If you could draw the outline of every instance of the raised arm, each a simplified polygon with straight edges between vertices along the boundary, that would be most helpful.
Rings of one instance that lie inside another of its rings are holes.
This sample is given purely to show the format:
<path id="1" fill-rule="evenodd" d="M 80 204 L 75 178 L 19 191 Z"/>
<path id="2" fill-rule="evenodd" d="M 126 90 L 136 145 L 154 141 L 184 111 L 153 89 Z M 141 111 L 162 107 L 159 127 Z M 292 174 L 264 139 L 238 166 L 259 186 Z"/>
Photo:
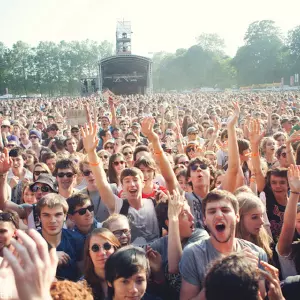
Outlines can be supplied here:
<path id="1" fill-rule="evenodd" d="M 177 180 L 169 161 L 162 148 L 160 144 L 158 135 L 153 131 L 154 119 L 151 117 L 147 117 L 143 119 L 141 126 L 141 130 L 143 134 L 147 137 L 152 144 L 156 161 L 158 164 L 160 168 L 162 175 L 166 181 L 167 187 L 170 193 L 171 193 L 179 187 Z"/>
<path id="2" fill-rule="evenodd" d="M 292 165 L 290 164 L 296 165 L 296 162 L 293 149 L 292 147 L 292 143 L 293 143 L 300 140 L 300 131 L 294 131 L 292 135 L 287 139 L 286 143 L 286 147 L 287 159 L 288 165 Z"/>
<path id="3" fill-rule="evenodd" d="M 259 120 L 255 119 L 250 121 L 249 135 L 251 148 L 252 152 L 252 159 L 253 171 L 256 179 L 257 187 L 258 191 L 261 192 L 263 191 L 266 183 L 265 178 L 265 177 L 262 171 L 260 157 L 259 150 L 260 142 L 264 135 L 265 134 L 261 133 Z"/>
<path id="4" fill-rule="evenodd" d="M 234 107 L 234 113 L 227 125 L 228 135 L 228 168 L 225 175 L 222 185 L 222 188 L 230 192 L 234 192 L 234 191 L 236 187 L 236 180 L 237 176 L 240 166 L 239 152 L 238 148 L 236 132 L 235 125 L 236 124 L 239 117 L 240 109 L 238 103 L 236 102 L 237 103 L 233 103 Z"/>
<path id="5" fill-rule="evenodd" d="M 97 125 L 90 122 L 83 127 L 85 128 L 81 128 L 81 133 L 83 144 L 88 156 L 90 166 L 93 173 L 95 177 L 95 181 L 102 201 L 106 205 L 110 212 L 114 212 L 115 206 L 115 200 L 114 195 L 109 184 L 107 180 L 106 174 L 104 170 L 102 160 L 97 156 L 96 149 L 99 141 L 97 138 Z"/>
<path id="6" fill-rule="evenodd" d="M 112 118 L 112 123 L 111 121 L 112 127 L 117 127 L 117 120 L 116 113 L 115 104 L 114 100 L 112 96 L 109 96 L 109 105 Z"/>
<path id="7" fill-rule="evenodd" d="M 278 242 L 278 251 L 280 255 L 285 256 L 289 255 L 291 252 L 292 245 L 295 229 L 296 218 L 297 212 L 297 206 L 299 198 L 300 190 L 300 166 L 291 165 L 288 169 L 288 180 L 290 188 L 290 195 L 285 211 L 284 215 L 284 219 L 282 228 Z"/>

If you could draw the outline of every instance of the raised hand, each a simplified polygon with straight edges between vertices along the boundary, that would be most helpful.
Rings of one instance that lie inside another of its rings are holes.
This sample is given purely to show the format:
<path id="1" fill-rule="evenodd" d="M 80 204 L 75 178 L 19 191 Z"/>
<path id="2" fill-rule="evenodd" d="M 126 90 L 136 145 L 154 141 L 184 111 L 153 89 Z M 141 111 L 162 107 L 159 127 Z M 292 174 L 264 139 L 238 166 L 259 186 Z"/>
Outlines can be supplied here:
<path id="1" fill-rule="evenodd" d="M 0 157 L 0 174 L 3 174 L 8 172 L 12 165 L 12 160 L 9 156 L 8 149 L 6 148 L 4 148 L 3 152 Z"/>
<path id="2" fill-rule="evenodd" d="M 260 127 L 260 123 L 258 119 L 254 119 L 250 121 L 250 124 L 248 129 L 249 133 L 249 139 L 251 144 L 254 145 L 259 145 L 260 143 L 260 142 L 264 136 L 264 133 L 262 133 Z"/>
<path id="3" fill-rule="evenodd" d="M 182 211 L 184 204 L 184 196 L 180 194 L 180 192 L 176 190 L 174 190 L 173 193 L 173 195 L 169 195 L 168 204 L 168 219 L 171 220 L 177 220 L 179 216 Z"/>
<path id="4" fill-rule="evenodd" d="M 155 122 L 154 118 L 150 117 L 146 117 L 142 120 L 141 125 L 141 131 L 151 142 L 156 139 L 159 139 L 158 135 L 153 131 L 153 127 Z"/>
<path id="5" fill-rule="evenodd" d="M 290 165 L 290 167 L 288 169 L 288 180 L 290 188 L 291 191 L 296 192 L 300 192 L 300 166 Z"/>
<path id="6" fill-rule="evenodd" d="M 81 127 L 81 134 L 84 147 L 87 153 L 92 152 L 94 152 L 97 147 L 99 140 L 97 137 L 97 124 L 93 124 L 92 122 L 89 122 L 89 124 L 87 124 L 83 127 Z"/>
<path id="7" fill-rule="evenodd" d="M 149 264 L 152 272 L 156 272 L 154 273 L 161 271 L 162 262 L 162 258 L 159 252 L 158 252 L 154 250 L 149 246 L 147 246 L 146 251 L 146 255 L 149 261 Z"/>
<path id="8" fill-rule="evenodd" d="M 293 143 L 300 140 L 300 130 L 296 131 L 294 131 L 292 135 L 288 138 L 286 143 L 288 144 L 289 143 Z"/>
<path id="9" fill-rule="evenodd" d="M 234 110 L 233 114 L 230 118 L 227 124 L 227 127 L 234 127 L 237 122 L 237 121 L 239 117 L 240 112 L 240 108 L 238 102 L 233 102 Z"/>

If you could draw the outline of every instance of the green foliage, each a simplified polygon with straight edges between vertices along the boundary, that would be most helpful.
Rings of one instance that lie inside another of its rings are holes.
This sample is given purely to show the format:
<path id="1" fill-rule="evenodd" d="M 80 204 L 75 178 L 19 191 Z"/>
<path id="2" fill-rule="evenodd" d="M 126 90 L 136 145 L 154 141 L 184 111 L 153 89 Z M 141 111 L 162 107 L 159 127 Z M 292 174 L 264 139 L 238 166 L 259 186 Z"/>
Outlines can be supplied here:
<path id="1" fill-rule="evenodd" d="M 112 55 L 112 44 L 106 41 L 99 43 L 91 40 L 81 41 L 73 41 L 69 42 L 63 41 L 57 44 L 52 42 L 44 41 L 40 42 L 37 47 L 32 48 L 26 43 L 19 41 L 13 45 L 11 49 L 7 48 L 0 42 L 0 95 L 7 86 L 10 93 L 18 94 L 39 93 L 50 96 L 70 94 L 74 95 L 80 93 L 80 79 L 86 77 L 94 77 L 97 73 L 97 61 L 102 58 Z"/>

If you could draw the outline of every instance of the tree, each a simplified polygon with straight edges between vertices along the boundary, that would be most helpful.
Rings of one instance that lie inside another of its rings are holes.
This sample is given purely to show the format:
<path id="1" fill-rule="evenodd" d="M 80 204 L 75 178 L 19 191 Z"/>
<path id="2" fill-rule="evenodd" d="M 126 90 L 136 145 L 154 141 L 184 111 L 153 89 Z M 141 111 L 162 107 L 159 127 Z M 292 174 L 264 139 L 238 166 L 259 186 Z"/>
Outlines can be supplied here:
<path id="1" fill-rule="evenodd" d="M 217 54 L 224 54 L 225 45 L 225 41 L 219 35 L 215 33 L 203 33 L 198 37 L 197 38 L 197 44 L 205 51 L 211 52 Z"/>

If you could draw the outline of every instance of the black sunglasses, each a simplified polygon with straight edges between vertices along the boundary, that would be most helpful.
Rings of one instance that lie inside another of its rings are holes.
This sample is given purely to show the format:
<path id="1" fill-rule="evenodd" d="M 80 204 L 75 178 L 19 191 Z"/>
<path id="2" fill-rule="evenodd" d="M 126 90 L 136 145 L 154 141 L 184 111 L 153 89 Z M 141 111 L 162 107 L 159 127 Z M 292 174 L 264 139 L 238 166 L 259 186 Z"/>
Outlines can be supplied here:
<path id="1" fill-rule="evenodd" d="M 114 149 L 114 146 L 106 146 L 105 149 Z"/>
<path id="2" fill-rule="evenodd" d="M 95 253 L 99 252 L 101 247 L 102 248 L 104 249 L 102 250 L 109 251 L 112 247 L 112 245 L 110 243 L 106 242 L 101 246 L 97 244 L 93 244 L 90 250 Z"/>
<path id="3" fill-rule="evenodd" d="M 11 213 L 7 212 L 2 212 L 4 213 L 0 213 L 0 221 L 8 222 L 11 221 L 17 228 L 16 221 L 17 220 L 15 220 L 13 215 Z"/>
<path id="4" fill-rule="evenodd" d="M 93 172 L 91 170 L 87 170 L 82 172 L 84 176 L 88 176 Z"/>
<path id="5" fill-rule="evenodd" d="M 126 142 L 130 143 L 131 142 L 136 142 L 136 139 L 126 139 Z"/>
<path id="6" fill-rule="evenodd" d="M 48 172 L 46 171 L 34 171 L 34 175 L 39 176 L 41 174 L 48 174 Z"/>
<path id="7" fill-rule="evenodd" d="M 122 229 L 124 230 L 119 230 L 113 231 L 113 234 L 118 238 L 122 236 L 124 234 L 127 236 L 129 236 L 131 231 L 130 229 Z"/>
<path id="8" fill-rule="evenodd" d="M 49 186 L 45 185 L 40 187 L 40 186 L 35 185 L 33 186 L 32 186 L 31 190 L 32 192 L 36 192 L 40 189 L 41 191 L 46 193 L 51 191 L 51 188 Z"/>
<path id="9" fill-rule="evenodd" d="M 105 156 L 100 156 L 101 159 L 108 159 L 108 155 L 103 155 Z"/>
<path id="10" fill-rule="evenodd" d="M 201 170 L 205 170 L 209 167 L 204 163 L 200 163 L 202 164 L 195 164 L 190 166 L 192 167 L 190 167 L 192 171 L 196 171 L 198 168 L 199 166 Z"/>
<path id="11" fill-rule="evenodd" d="M 87 210 L 90 210 L 88 211 L 93 212 L 94 210 L 94 205 L 91 205 L 85 208 L 81 208 L 73 212 L 73 214 L 77 213 L 82 216 L 86 214 Z"/>
<path id="12" fill-rule="evenodd" d="M 179 162 L 179 164 L 187 166 L 189 163 L 189 161 L 185 161 L 183 162 Z"/>
<path id="13" fill-rule="evenodd" d="M 285 158 L 287 157 L 287 153 L 283 152 L 285 153 L 281 153 L 281 155 L 284 159 Z"/>
<path id="14" fill-rule="evenodd" d="M 123 161 L 114 161 L 113 164 L 115 166 L 119 166 L 119 164 L 123 165 L 126 163 Z"/>
<path id="15" fill-rule="evenodd" d="M 187 153 L 191 152 L 192 151 L 196 152 L 194 151 L 196 151 L 194 147 L 189 147 L 191 148 L 187 148 Z"/>
<path id="16" fill-rule="evenodd" d="M 70 172 L 65 173 L 63 172 L 59 172 L 61 173 L 57 173 L 57 175 L 59 178 L 63 178 L 65 176 L 68 178 L 70 178 L 74 176 L 74 173 Z"/>
<path id="17" fill-rule="evenodd" d="M 37 136 L 33 136 L 33 135 L 28 138 L 30 139 L 38 139 L 38 137 Z"/>
<path id="18" fill-rule="evenodd" d="M 124 156 L 131 155 L 134 153 L 130 151 L 131 152 L 124 152 L 123 154 Z"/>

